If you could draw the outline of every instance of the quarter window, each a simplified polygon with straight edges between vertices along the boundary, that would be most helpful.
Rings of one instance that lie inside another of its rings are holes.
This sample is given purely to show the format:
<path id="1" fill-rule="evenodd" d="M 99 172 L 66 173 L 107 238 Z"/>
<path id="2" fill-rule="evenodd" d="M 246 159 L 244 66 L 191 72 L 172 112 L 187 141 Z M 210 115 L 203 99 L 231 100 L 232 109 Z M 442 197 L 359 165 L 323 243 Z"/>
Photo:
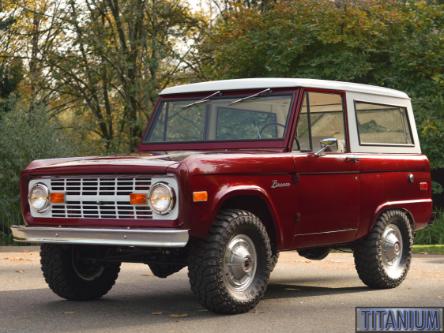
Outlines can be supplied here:
<path id="1" fill-rule="evenodd" d="M 298 122 L 296 139 L 292 150 L 301 151 L 316 151 L 321 148 L 320 141 L 323 139 L 332 137 L 338 139 L 338 152 L 345 152 L 346 148 L 343 104 L 341 95 L 337 94 L 313 92 L 305 92 L 304 98 L 299 117 Z"/>
<path id="2" fill-rule="evenodd" d="M 413 144 L 409 121 L 408 120 L 407 110 L 405 107 L 393 106 L 360 102 L 355 102 L 355 106 L 360 144 L 367 145 L 409 145 Z"/>

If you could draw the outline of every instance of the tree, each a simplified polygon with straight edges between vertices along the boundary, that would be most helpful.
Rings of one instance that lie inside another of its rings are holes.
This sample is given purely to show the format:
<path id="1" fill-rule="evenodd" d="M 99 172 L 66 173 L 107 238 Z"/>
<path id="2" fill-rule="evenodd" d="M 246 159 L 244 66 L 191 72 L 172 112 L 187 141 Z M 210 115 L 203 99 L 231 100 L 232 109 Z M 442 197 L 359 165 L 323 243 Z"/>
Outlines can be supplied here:
<path id="1" fill-rule="evenodd" d="M 70 99 L 76 107 L 88 111 L 97 127 L 96 133 L 104 140 L 106 149 L 122 149 L 122 142 L 126 144 L 131 151 L 136 145 L 147 118 L 150 114 L 159 89 L 170 83 L 179 72 L 183 71 L 184 57 L 191 46 L 185 44 L 197 31 L 198 22 L 179 1 L 138 0 L 129 2 L 116 0 L 85 0 L 84 7 L 79 7 L 77 2 L 70 0 L 64 18 L 67 31 L 72 32 L 65 34 L 64 43 L 70 46 L 52 53 L 49 64 L 53 71 L 55 82 L 53 86 L 60 94 L 60 100 Z"/>
<path id="2" fill-rule="evenodd" d="M 200 18 L 193 15 L 180 0 L 136 0 L 132 1 L 112 0 L 37 0 L 4 0 L 2 8 L 4 15 L 0 15 L 0 25 L 5 27 L 6 33 L 1 36 L 0 55 L 9 61 L 21 61 L 25 67 L 23 80 L 20 86 L 21 100 L 31 114 L 35 108 L 46 108 L 50 114 L 50 118 L 58 118 L 73 136 L 80 134 L 90 140 L 101 140 L 105 151 L 132 150 L 136 146 L 145 123 L 150 114 L 159 89 L 185 75 L 186 64 L 185 59 L 195 46 L 193 40 L 199 33 Z M 6 25 L 6 18 L 10 18 L 10 23 Z"/>
<path id="3" fill-rule="evenodd" d="M 207 29 L 193 67 L 199 79 L 209 79 L 275 76 L 317 78 L 350 81 L 380 85 L 406 91 L 412 97 L 424 150 L 430 156 L 433 166 L 444 165 L 444 153 L 442 146 L 444 123 L 444 47 L 444 5 L 437 1 L 384 1 L 380 0 L 360 1 L 300 0 L 296 1 L 278 0 L 263 11 L 244 5 L 233 11 L 225 11 Z"/>
<path id="4" fill-rule="evenodd" d="M 16 19 L 12 16 L 8 17 L 0 18 L 0 43 L 5 46 L 4 49 L 0 49 L 0 120 L 1 118 L 1 114 L 12 110 L 13 95 L 17 90 L 19 84 L 23 77 L 23 70 L 21 61 L 8 58 L 4 51 L 9 43 L 9 36 L 5 33 L 14 23 Z M 0 2 L 0 12 L 4 9 Z"/>

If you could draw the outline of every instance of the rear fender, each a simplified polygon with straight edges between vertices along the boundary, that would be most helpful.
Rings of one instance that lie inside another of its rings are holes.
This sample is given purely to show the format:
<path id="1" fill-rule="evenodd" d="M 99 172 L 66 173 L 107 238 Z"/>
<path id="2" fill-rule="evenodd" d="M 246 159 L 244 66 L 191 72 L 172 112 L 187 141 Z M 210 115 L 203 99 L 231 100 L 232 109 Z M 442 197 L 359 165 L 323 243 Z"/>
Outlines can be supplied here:
<path id="1" fill-rule="evenodd" d="M 413 230 L 417 230 L 421 228 L 428 223 L 432 214 L 432 199 L 415 199 L 413 200 L 391 201 L 379 205 L 375 211 L 373 220 L 368 229 L 367 232 L 370 232 L 376 223 L 378 219 L 381 214 L 388 210 L 395 209 L 399 209 L 405 212 L 409 217 L 411 225 Z"/>

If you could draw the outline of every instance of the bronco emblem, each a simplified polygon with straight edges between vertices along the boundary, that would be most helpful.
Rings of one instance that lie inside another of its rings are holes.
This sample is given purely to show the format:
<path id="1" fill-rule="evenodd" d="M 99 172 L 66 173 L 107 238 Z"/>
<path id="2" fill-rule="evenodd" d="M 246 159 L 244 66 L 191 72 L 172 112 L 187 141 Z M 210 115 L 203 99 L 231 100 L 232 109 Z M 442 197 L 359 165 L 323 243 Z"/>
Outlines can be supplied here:
<path id="1" fill-rule="evenodd" d="M 290 187 L 291 184 L 288 182 L 281 183 L 276 180 L 273 180 L 272 183 L 271 188 L 273 189 L 277 188 Z"/>

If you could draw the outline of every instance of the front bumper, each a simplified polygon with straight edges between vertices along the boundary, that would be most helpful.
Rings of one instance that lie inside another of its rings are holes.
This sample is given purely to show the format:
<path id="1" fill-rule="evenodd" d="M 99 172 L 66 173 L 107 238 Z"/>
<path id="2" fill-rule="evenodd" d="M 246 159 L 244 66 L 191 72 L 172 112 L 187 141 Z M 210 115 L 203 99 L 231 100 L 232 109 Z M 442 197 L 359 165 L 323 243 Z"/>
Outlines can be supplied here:
<path id="1" fill-rule="evenodd" d="M 14 240 L 18 242 L 35 243 L 79 244 L 100 245 L 129 246 L 154 247 L 165 247 L 176 248 L 186 246 L 189 238 L 188 230 L 176 229 L 130 229 L 108 228 L 75 228 L 53 227 L 12 226 L 11 228 Z"/>

